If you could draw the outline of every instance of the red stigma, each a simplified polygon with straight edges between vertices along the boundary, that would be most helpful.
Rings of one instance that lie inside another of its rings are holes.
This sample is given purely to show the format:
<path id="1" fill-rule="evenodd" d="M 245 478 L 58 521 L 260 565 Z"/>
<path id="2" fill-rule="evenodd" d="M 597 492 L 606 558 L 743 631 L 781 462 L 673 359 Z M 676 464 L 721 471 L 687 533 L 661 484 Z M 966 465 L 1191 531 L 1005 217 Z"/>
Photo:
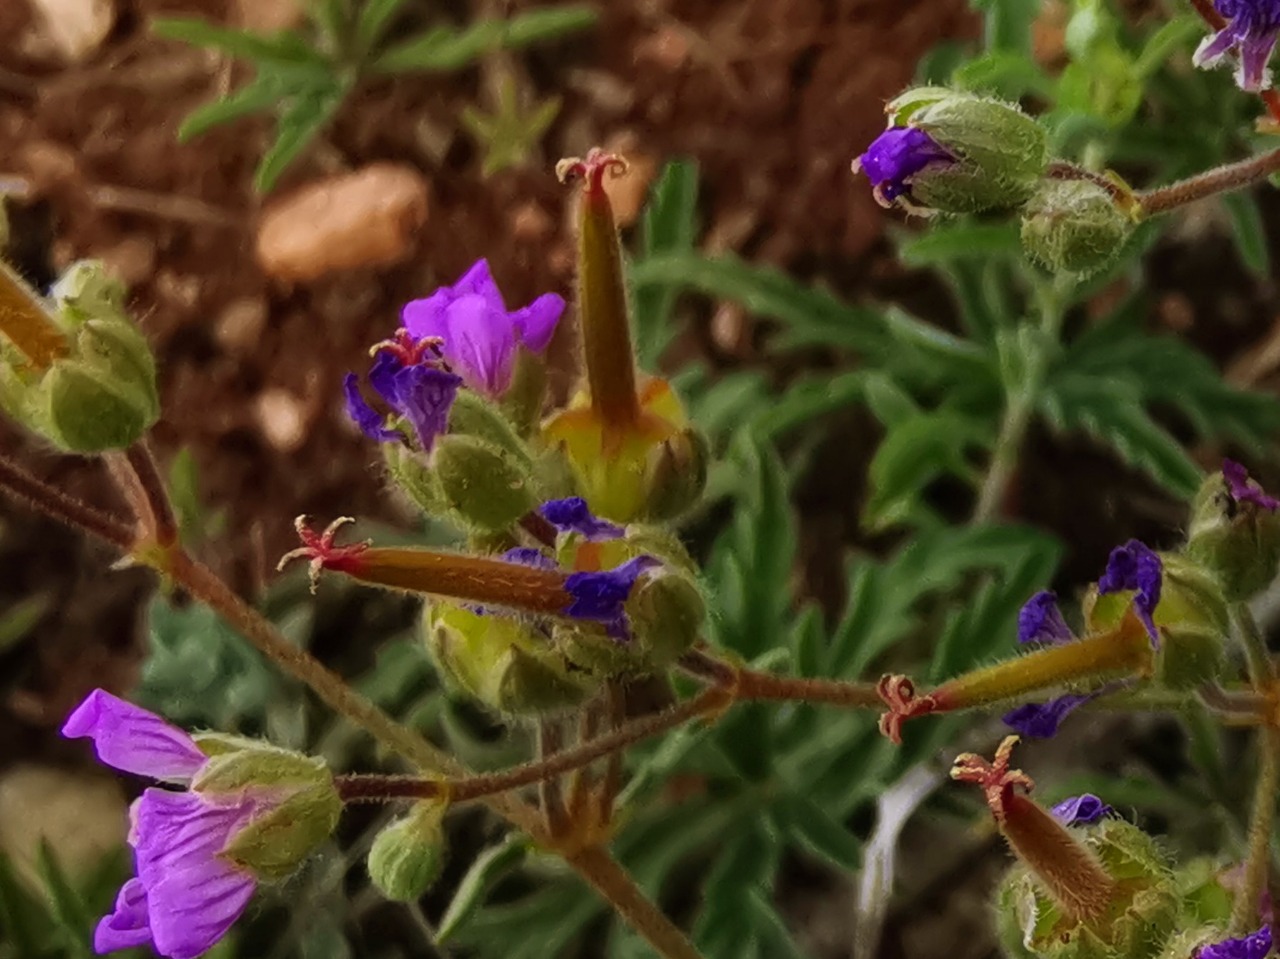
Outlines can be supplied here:
<path id="1" fill-rule="evenodd" d="M 880 679 L 877 685 L 877 693 L 888 709 L 879 719 L 879 731 L 895 744 L 901 745 L 901 726 L 907 719 L 935 711 L 938 705 L 934 697 L 930 695 L 917 697 L 912 681 L 908 677 L 901 675 L 887 674 Z"/>
<path id="2" fill-rule="evenodd" d="M 430 337 L 416 338 L 404 327 L 396 330 L 392 338 L 378 342 L 370 350 L 371 356 L 384 352 L 392 355 L 404 367 L 416 366 L 425 363 L 444 366 L 442 348 L 444 341 L 442 337 Z"/>
<path id="3" fill-rule="evenodd" d="M 622 176 L 628 169 L 627 161 L 619 155 L 609 153 L 599 148 L 591 148 L 585 158 L 574 157 L 563 159 L 556 166 L 556 177 L 564 184 L 580 178 L 584 181 L 584 192 L 588 195 L 600 196 L 603 190 L 603 177 L 607 171 L 616 176 Z"/>
<path id="4" fill-rule="evenodd" d="M 355 571 L 359 565 L 357 558 L 369 548 L 368 542 L 339 546 L 335 545 L 336 534 L 341 527 L 355 521 L 350 517 L 340 517 L 319 534 L 308 526 L 307 518 L 304 514 L 295 520 L 295 528 L 303 545 L 285 554 L 278 563 L 277 570 L 282 569 L 289 563 L 298 559 L 308 560 L 310 565 L 311 591 L 316 592 L 320 570 L 327 569 L 350 573 Z"/>
<path id="5" fill-rule="evenodd" d="M 1029 792 L 1035 784 L 1029 776 L 1020 770 L 1010 768 L 1012 748 L 1019 742 L 1019 737 L 1011 735 L 1005 738 L 997 749 L 992 762 L 974 753 L 964 753 L 957 757 L 950 774 L 953 780 L 977 784 L 984 792 L 986 801 L 998 823 L 1004 823 L 1006 806 L 1014 788 L 1019 787 Z"/>

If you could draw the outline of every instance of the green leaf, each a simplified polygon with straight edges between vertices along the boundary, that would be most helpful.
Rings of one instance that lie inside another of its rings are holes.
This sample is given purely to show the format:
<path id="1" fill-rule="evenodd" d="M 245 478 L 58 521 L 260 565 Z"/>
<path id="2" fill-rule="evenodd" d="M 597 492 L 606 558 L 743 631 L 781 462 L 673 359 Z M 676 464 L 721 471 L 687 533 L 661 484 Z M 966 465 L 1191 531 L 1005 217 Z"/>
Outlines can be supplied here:
<path id="1" fill-rule="evenodd" d="M 52 597 L 47 591 L 26 596 L 13 602 L 0 616 L 0 653 L 4 653 L 30 635 L 49 610 L 52 603 Z"/>
<path id="2" fill-rule="evenodd" d="M 789 345 L 822 343 L 881 354 L 891 348 L 882 319 L 876 311 L 851 306 L 822 291 L 804 285 L 776 269 L 749 264 L 732 255 L 709 257 L 698 252 L 660 254 L 633 265 L 631 273 L 632 286 L 638 291 L 655 284 L 665 288 L 690 289 L 717 298 L 739 303 L 755 314 L 780 320 L 786 328 L 784 342 Z"/>
<path id="3" fill-rule="evenodd" d="M 176 133 L 180 142 L 186 142 L 206 132 L 212 128 L 252 114 L 263 112 L 275 108 L 286 94 L 280 84 L 266 74 L 260 74 L 254 80 L 218 100 L 198 107 L 185 117 Z"/>
<path id="4" fill-rule="evenodd" d="M 1040 0 L 971 0 L 971 5 L 984 13 L 985 44 L 987 51 L 1009 51 L 1026 55 L 1031 55 L 1031 26 L 1040 10 Z"/>
<path id="5" fill-rule="evenodd" d="M 857 873 L 862 864 L 862 843 L 843 825 L 835 820 L 808 796 L 789 791 L 779 796 L 772 807 L 776 817 L 786 828 L 788 836 L 802 848 L 839 869 L 851 873 Z"/>
<path id="6" fill-rule="evenodd" d="M 44 944 L 51 921 L 47 911 L 27 893 L 14 871 L 12 861 L 7 854 L 0 853 L 0 927 L 3 931 L 5 939 L 17 947 L 17 955 L 23 957 L 35 957 L 44 955 L 47 951 Z"/>
<path id="7" fill-rule="evenodd" d="M 800 611 L 791 630 L 789 643 L 796 674 L 808 677 L 821 675 L 822 665 L 822 649 L 826 639 L 821 609 L 817 605 L 809 604 Z"/>
<path id="8" fill-rule="evenodd" d="M 931 266 L 959 259 L 971 259 L 986 260 L 993 257 L 1021 257 L 1021 248 L 1018 227 L 1011 223 L 990 224 L 964 220 L 956 220 L 935 227 L 922 234 L 904 236 L 898 247 L 900 258 L 905 265 L 918 267 Z"/>
<path id="9" fill-rule="evenodd" d="M 285 67 L 304 65 L 322 68 L 327 71 L 332 69 L 321 53 L 311 46 L 298 34 L 285 30 L 272 36 L 222 27 L 199 19 L 183 18 L 166 18 L 152 20 L 152 30 L 159 36 L 217 50 L 234 57 Z"/>
<path id="10" fill-rule="evenodd" d="M 356 41 L 358 49 L 366 53 L 373 50 L 383 37 L 385 31 L 392 19 L 405 4 L 407 0 L 365 0 L 356 23 Z"/>
<path id="11" fill-rule="evenodd" d="M 90 915 L 80 897 L 56 860 L 56 856 L 47 841 L 42 838 L 37 851 L 37 865 L 45 887 L 53 906 L 53 916 L 71 954 L 82 958 L 92 956 L 91 939 L 96 918 Z"/>
<path id="12" fill-rule="evenodd" d="M 1237 248 L 1244 263 L 1260 280 L 1270 278 L 1270 261 L 1264 222 L 1255 196 L 1249 193 L 1237 192 L 1220 195 L 1220 200 L 1228 214 Z"/>
<path id="13" fill-rule="evenodd" d="M 1125 461 L 1143 470 L 1178 498 L 1189 499 L 1199 487 L 1202 477 L 1199 469 L 1173 437 L 1150 418 L 1127 383 L 1081 375 L 1060 375 L 1052 380 L 1040 397 L 1040 408 L 1048 420 L 1061 430 L 1081 430 L 1115 449 Z"/>
<path id="14" fill-rule="evenodd" d="M 692 251 L 697 231 L 698 170 L 693 161 L 679 160 L 668 163 L 652 188 L 642 221 L 639 260 L 663 253 Z M 642 368 L 653 369 L 677 332 L 668 324 L 679 292 L 676 287 L 652 284 L 634 291 L 633 306 L 637 360 Z"/>
<path id="15" fill-rule="evenodd" d="M 547 7 L 523 12 L 506 21 L 503 42 L 504 47 L 513 49 L 555 39 L 593 27 L 599 19 L 598 11 L 592 6 L 585 4 L 567 4 L 562 6 Z"/>
<path id="16" fill-rule="evenodd" d="M 415 38 L 393 46 L 375 59 L 370 68 L 376 72 L 389 73 L 412 71 L 443 72 L 457 70 L 470 64 L 488 52 L 499 49 L 515 49 L 558 37 L 593 25 L 598 17 L 594 9 L 584 6 L 563 6 L 530 11 L 518 15 L 507 21 L 490 19 L 477 20 L 464 28 L 437 27 Z"/>
<path id="17" fill-rule="evenodd" d="M 285 110 L 279 120 L 275 140 L 259 162 L 254 178 L 255 189 L 264 193 L 270 191 L 283 173 L 302 151 L 328 123 L 342 103 L 342 93 L 333 93 L 326 96 L 300 98 Z"/>
<path id="18" fill-rule="evenodd" d="M 1046 99 L 1052 95 L 1053 82 L 1030 56 L 1005 50 L 995 50 L 979 56 L 962 64 L 952 75 L 952 84 L 959 89 L 994 94 L 1014 100 L 1033 94 Z"/>
<path id="19" fill-rule="evenodd" d="M 527 842 L 520 836 L 512 834 L 501 843 L 486 849 L 477 856 L 460 882 L 455 893 L 437 927 L 436 938 L 438 942 L 444 943 L 470 918 L 481 905 L 485 897 L 499 880 L 523 861 L 528 851 Z"/>

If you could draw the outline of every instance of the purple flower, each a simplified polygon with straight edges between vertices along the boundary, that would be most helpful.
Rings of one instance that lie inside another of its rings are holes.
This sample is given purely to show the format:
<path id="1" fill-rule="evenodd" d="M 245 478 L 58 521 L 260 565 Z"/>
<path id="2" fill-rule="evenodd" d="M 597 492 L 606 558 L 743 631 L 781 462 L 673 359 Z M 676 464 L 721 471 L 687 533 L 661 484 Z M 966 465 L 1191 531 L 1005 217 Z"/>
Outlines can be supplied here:
<path id="1" fill-rule="evenodd" d="M 1202 41 L 1194 54 L 1193 63 L 1200 67 L 1213 67 L 1225 62 L 1229 54 L 1236 60 L 1236 82 L 1241 89 L 1256 92 L 1271 86 L 1271 77 L 1267 66 L 1280 32 L 1280 0 L 1214 0 L 1215 9 L 1228 21 L 1225 27 Z"/>
<path id="2" fill-rule="evenodd" d="M 1195 959 L 1264 959 L 1270 952 L 1272 944 L 1271 926 L 1266 925 L 1253 933 L 1244 937 L 1229 939 L 1217 943 L 1201 947 L 1195 954 Z"/>
<path id="3" fill-rule="evenodd" d="M 233 837 L 256 817 L 274 806 L 270 799 L 248 792 L 225 803 L 213 802 L 196 793 L 147 788 L 132 807 L 129 841 L 135 852 L 136 878 L 129 879 L 119 891 L 113 912 L 98 922 L 93 946 L 99 954 L 152 943 L 156 952 L 170 959 L 196 959 L 222 938 L 246 907 L 256 888 L 256 876 L 219 855 Z M 167 781 L 190 782 L 207 760 L 190 736 L 157 716 L 99 689 L 92 692 L 67 719 L 61 733 L 68 738 L 90 737 L 100 761 L 122 771 Z"/>
<path id="4" fill-rule="evenodd" d="M 1153 647 L 1159 647 L 1159 633 L 1153 621 L 1153 615 L 1160 598 L 1163 570 L 1163 565 L 1158 555 L 1138 540 L 1132 539 L 1125 544 L 1114 549 L 1109 556 L 1106 568 L 1097 585 L 1099 595 L 1125 591 L 1137 591 L 1133 601 L 1134 610 L 1150 635 Z"/>
<path id="5" fill-rule="evenodd" d="M 930 164 L 954 162 L 954 157 L 939 145 L 923 129 L 894 127 L 880 134 L 854 162 L 854 170 L 865 172 L 872 183 L 875 198 L 882 206 L 891 206 L 897 198 L 905 196 L 909 199 L 910 178 Z"/>
<path id="6" fill-rule="evenodd" d="M 1280 501 L 1264 492 L 1259 486 L 1249 484 L 1249 475 L 1244 466 L 1230 459 L 1223 459 L 1222 472 L 1230 496 L 1237 504 L 1247 502 L 1269 511 L 1280 509 Z"/>
<path id="7" fill-rule="evenodd" d="M 1056 644 L 1070 641 L 1076 638 L 1066 623 L 1057 604 L 1056 593 L 1046 590 L 1034 594 L 1023 606 L 1018 617 L 1018 642 L 1022 644 Z"/>
<path id="8" fill-rule="evenodd" d="M 573 598 L 564 611 L 566 616 L 597 622 L 605 626 L 606 632 L 617 641 L 626 641 L 630 636 L 630 629 L 624 606 L 637 579 L 646 571 L 661 564 L 654 557 L 642 554 L 611 570 L 596 572 L 576 572 L 566 577 L 565 588 Z"/>
<path id="9" fill-rule="evenodd" d="M 369 373 L 369 383 L 391 410 L 410 424 L 423 451 L 430 452 L 436 437 L 447 430 L 449 412 L 462 378 L 444 368 L 438 354 L 439 343 L 432 340 L 415 340 L 403 329 L 392 339 L 375 347 L 377 353 Z M 385 425 L 384 417 L 369 406 L 362 395 L 357 374 L 349 373 L 343 382 L 347 414 L 369 438 L 383 442 L 403 439 L 399 430 Z"/>
<path id="10" fill-rule="evenodd" d="M 503 560 L 525 566 L 544 569 L 559 569 L 558 565 L 554 559 L 535 547 L 514 547 L 504 552 L 501 556 Z"/>
<path id="11" fill-rule="evenodd" d="M 622 527 L 608 521 L 599 519 L 591 513 L 585 500 L 581 496 L 547 501 L 538 509 L 543 517 L 560 531 L 577 533 L 590 541 L 603 541 L 621 538 L 625 532 Z"/>
<path id="12" fill-rule="evenodd" d="M 1086 793 L 1074 797 L 1070 797 L 1055 805 L 1050 811 L 1051 815 L 1064 825 L 1069 826 L 1091 824 L 1113 813 L 1113 808 L 1094 795 Z"/>
<path id="13" fill-rule="evenodd" d="M 1066 694 L 1042 704 L 1026 704 L 1019 706 L 1008 712 L 1001 718 L 1004 723 L 1026 738 L 1041 739 L 1053 738 L 1066 716 L 1082 705 L 1097 697 L 1100 693 L 1089 694 Z"/>
<path id="14" fill-rule="evenodd" d="M 409 302 L 402 310 L 402 324 L 416 338 L 439 338 L 444 357 L 470 388 L 492 397 L 501 396 L 510 385 L 517 349 L 520 345 L 538 354 L 547 347 L 565 307 L 564 299 L 555 294 L 544 294 L 524 308 L 508 312 L 485 259 L 480 259 L 452 287 L 440 287 L 430 297 Z"/>

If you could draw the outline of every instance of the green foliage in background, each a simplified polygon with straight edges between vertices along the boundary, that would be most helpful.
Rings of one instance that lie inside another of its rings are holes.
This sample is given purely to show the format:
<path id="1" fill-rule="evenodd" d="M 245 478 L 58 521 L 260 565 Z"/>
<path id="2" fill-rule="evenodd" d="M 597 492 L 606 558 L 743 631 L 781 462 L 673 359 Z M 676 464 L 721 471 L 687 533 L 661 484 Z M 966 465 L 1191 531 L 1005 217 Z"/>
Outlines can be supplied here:
<path id="1" fill-rule="evenodd" d="M 279 31 L 270 35 L 223 27 L 196 19 L 160 19 L 153 24 L 158 35 L 211 49 L 254 66 L 253 79 L 189 115 L 178 132 L 182 140 L 193 138 L 214 127 L 255 114 L 269 114 L 276 119 L 276 134 L 255 172 L 255 187 L 268 192 L 301 151 L 325 128 L 361 81 L 410 73 L 445 73 L 465 68 L 493 51 L 519 49 L 582 31 L 595 23 L 596 10 L 584 4 L 554 6 L 521 12 L 506 19 L 480 19 L 463 26 L 434 23 L 411 32 L 399 29 L 414 11 L 409 0 L 311 0 L 306 29 Z M 538 137 L 555 115 L 544 110 L 533 115 L 527 135 Z M 503 130 L 503 149 L 513 149 L 508 130 Z M 475 127 L 483 120 L 477 113 L 468 122 Z"/>

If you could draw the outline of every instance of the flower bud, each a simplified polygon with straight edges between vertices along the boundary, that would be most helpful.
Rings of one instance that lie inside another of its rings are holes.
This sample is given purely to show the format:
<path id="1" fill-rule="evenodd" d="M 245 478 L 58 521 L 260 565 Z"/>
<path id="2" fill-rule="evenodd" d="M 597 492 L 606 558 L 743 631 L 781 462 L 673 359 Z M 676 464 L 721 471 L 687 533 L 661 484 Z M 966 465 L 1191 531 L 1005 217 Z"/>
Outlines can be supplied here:
<path id="1" fill-rule="evenodd" d="M 1114 260 L 1135 226 L 1135 220 L 1118 206 L 1113 195 L 1100 185 L 1086 180 L 1043 180 L 1023 209 L 1021 232 L 1022 244 L 1029 257 L 1053 272 L 1087 275 L 1105 267 Z"/>
<path id="2" fill-rule="evenodd" d="M 373 883 L 387 899 L 402 902 L 413 902 L 422 896 L 440 875 L 446 852 L 445 834 L 442 827 L 447 805 L 438 801 L 423 801 L 415 804 L 408 815 L 398 819 L 382 830 L 375 839 L 367 858 L 368 872 Z"/>
<path id="3" fill-rule="evenodd" d="M 418 452 L 400 443 L 380 443 L 379 448 L 392 481 L 428 516 L 443 516 L 449 514 L 450 506 L 441 490 L 439 480 L 425 460 Z"/>
<path id="4" fill-rule="evenodd" d="M 888 206 L 901 196 L 906 206 L 949 213 L 968 213 L 1019 206 L 1031 195 L 1048 162 L 1047 138 L 1043 126 L 1013 105 L 994 99 L 932 87 L 910 89 L 886 106 L 892 127 L 880 136 L 855 163 L 855 169 L 866 171 L 875 185 L 876 198 Z"/>
<path id="5" fill-rule="evenodd" d="M 498 711 L 514 715 L 541 715 L 569 709 L 582 703 L 596 688 L 596 681 L 567 662 L 542 629 L 509 616 L 491 615 L 442 601 L 425 610 L 428 649 L 440 673 L 459 690 Z"/>
<path id="6" fill-rule="evenodd" d="M 6 363 L 0 373 L 0 402 L 10 414 L 63 450 L 84 453 L 123 448 L 138 440 L 158 418 L 160 411 L 154 360 L 146 341 L 123 311 L 123 286 L 109 278 L 99 263 L 81 262 L 72 266 L 54 288 L 54 310 L 50 319 L 65 335 L 66 349 L 45 367 L 20 362 Z"/>
<path id="7" fill-rule="evenodd" d="M 221 855 L 253 871 L 259 878 L 269 881 L 283 879 L 295 871 L 299 864 L 332 835 L 343 807 L 324 760 L 298 754 L 264 743 L 216 734 L 202 734 L 194 737 L 198 746 L 211 757 L 193 779 L 190 789 L 214 802 L 230 803 L 265 790 L 285 798 L 233 835 Z"/>
<path id="8" fill-rule="evenodd" d="M 667 667 L 694 644 L 702 630 L 706 614 L 706 604 L 698 587 L 691 577 L 664 568 L 661 572 L 651 573 L 639 582 L 626 604 L 626 610 L 634 635 L 633 641 L 640 651 L 646 666 L 655 671 Z"/>
<path id="9" fill-rule="evenodd" d="M 1228 461 L 1223 472 L 1214 473 L 1206 479 L 1193 500 L 1186 553 L 1219 576 L 1227 600 L 1233 602 L 1247 599 L 1271 583 L 1280 567 L 1280 511 L 1270 507 L 1272 500 L 1247 485 L 1247 473 Z M 1231 477 L 1237 484 L 1233 487 L 1224 472 L 1236 468 L 1243 475 Z"/>
<path id="10" fill-rule="evenodd" d="M 526 466 L 531 460 L 531 454 L 510 420 L 494 405 L 481 394 L 468 390 L 461 390 L 455 398 L 449 412 L 449 434 L 465 436 L 483 441 L 512 456 Z"/>
<path id="11" fill-rule="evenodd" d="M 1163 565 L 1163 585 L 1152 618 L 1160 636 L 1154 679 L 1171 689 L 1191 689 L 1219 677 L 1224 667 L 1230 628 L 1226 600 L 1219 579 L 1198 563 L 1182 554 L 1159 554 Z M 1095 586 L 1084 598 L 1084 616 L 1090 629 L 1104 629 L 1120 621 L 1129 602 L 1128 593 L 1121 592 L 1099 595 Z"/>
<path id="12" fill-rule="evenodd" d="M 1033 956 L 1048 959 L 1155 959 L 1178 924 L 1179 901 L 1177 884 L 1157 844 L 1134 825 L 1110 817 L 1090 826 L 1073 829 L 1105 872 L 1118 881 L 1108 910 L 1095 917 L 1080 919 L 1069 917 L 1025 864 L 1016 864 L 1002 880 L 996 895 L 997 926 L 1001 942 L 1011 956 Z"/>
<path id="13" fill-rule="evenodd" d="M 432 465 L 444 500 L 470 525 L 484 531 L 494 532 L 508 528 L 537 505 L 528 468 L 519 464 L 513 456 L 484 441 L 467 436 L 448 434 L 438 438 L 432 457 Z"/>
<path id="14" fill-rule="evenodd" d="M 645 484 L 647 488 L 647 496 L 643 511 L 644 518 L 653 521 L 667 521 L 677 518 L 694 507 L 701 497 L 706 485 L 710 450 L 706 438 L 696 428 L 688 427 L 665 441 L 649 452 L 646 467 Z"/>

